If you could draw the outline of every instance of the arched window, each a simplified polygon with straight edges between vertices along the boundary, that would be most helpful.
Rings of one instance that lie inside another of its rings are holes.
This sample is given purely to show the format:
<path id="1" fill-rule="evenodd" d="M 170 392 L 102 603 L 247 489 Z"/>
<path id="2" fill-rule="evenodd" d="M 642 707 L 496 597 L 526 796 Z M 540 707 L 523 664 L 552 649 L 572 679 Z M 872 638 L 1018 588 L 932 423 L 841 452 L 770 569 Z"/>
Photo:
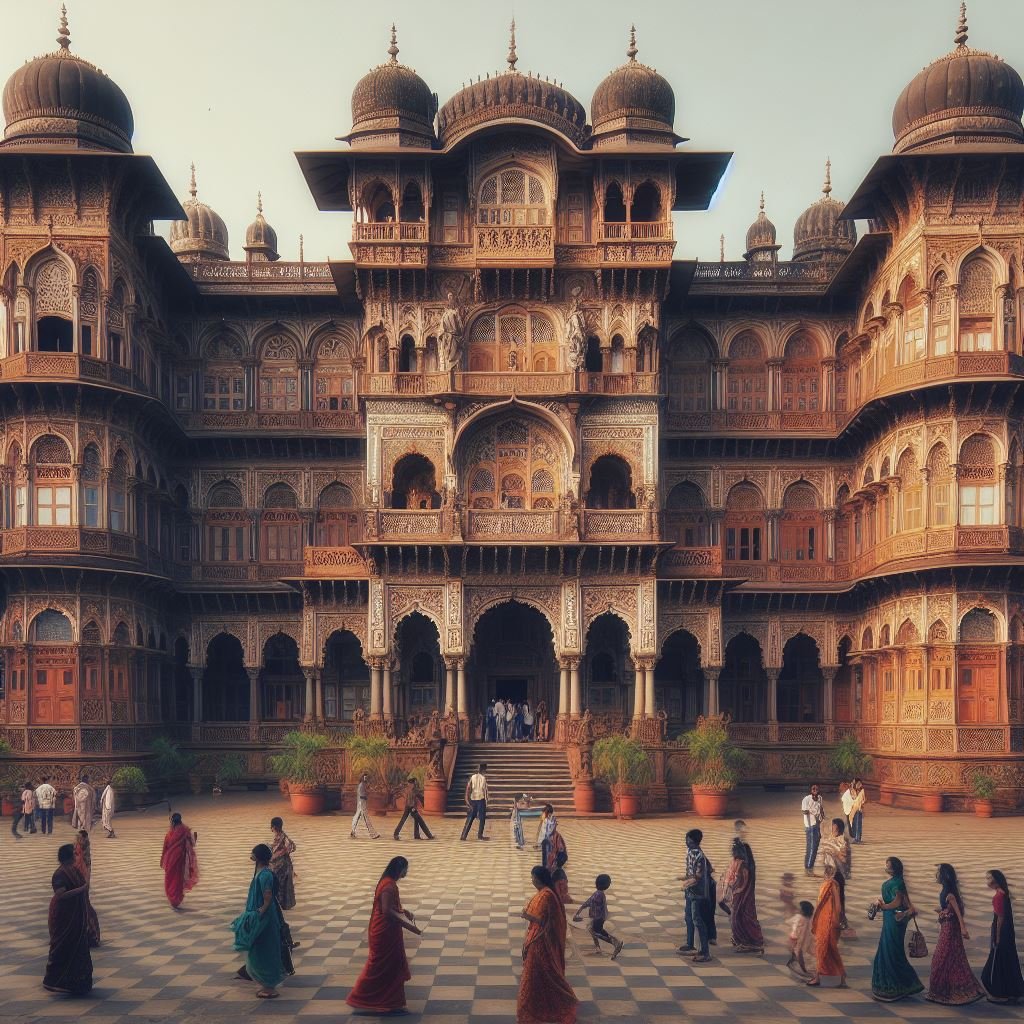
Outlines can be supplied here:
<path id="1" fill-rule="evenodd" d="M 787 723 L 810 723 L 822 721 L 823 705 L 823 678 L 820 666 L 820 654 L 816 640 L 803 633 L 798 633 L 786 642 L 783 652 L 783 664 L 778 678 L 777 691 L 777 721 Z"/>
<path id="2" fill-rule="evenodd" d="M 674 486 L 668 495 L 666 517 L 669 537 L 675 537 L 677 546 L 689 548 L 706 546 L 709 542 L 708 523 L 704 495 L 698 486 L 690 482 L 683 482 Z"/>
<path id="3" fill-rule="evenodd" d="M 628 509 L 636 507 L 636 499 L 632 484 L 632 471 L 630 465 L 618 455 L 602 455 L 593 463 L 590 473 L 590 484 L 585 499 L 586 507 L 593 509 Z"/>
<path id="4" fill-rule="evenodd" d="M 122 532 L 128 532 L 127 501 L 127 491 L 130 472 L 128 459 L 123 450 L 118 449 L 114 459 L 108 489 L 108 525 L 111 530 Z"/>
<path id="5" fill-rule="evenodd" d="M 352 492 L 346 484 L 336 482 L 325 487 L 319 497 L 316 528 L 318 545 L 326 547 L 339 547 L 348 546 L 358 540 L 358 517 Z"/>
<path id="6" fill-rule="evenodd" d="M 30 457 L 32 481 L 34 496 L 34 523 L 38 526 L 69 526 L 72 522 L 72 475 L 70 451 L 66 442 L 56 435 L 44 435 L 33 444 Z"/>
<path id="7" fill-rule="evenodd" d="M 209 493 L 206 512 L 207 532 L 207 560 L 215 562 L 240 562 L 248 558 L 248 518 L 241 493 L 235 484 L 225 481 L 215 485 Z"/>
<path id="8" fill-rule="evenodd" d="M 468 492 L 469 507 L 473 509 L 552 509 L 556 506 L 563 470 L 561 460 L 564 448 L 560 439 L 549 425 L 529 417 L 510 417 L 484 422 L 468 441 L 461 464 L 464 468 L 462 478 Z"/>
<path id="9" fill-rule="evenodd" d="M 100 526 L 101 495 L 101 470 L 99 449 L 91 443 L 85 448 L 81 472 L 81 524 L 88 528 L 96 528 Z"/>
<path id="10" fill-rule="evenodd" d="M 639 185 L 634 192 L 630 212 L 630 221 L 635 222 L 656 222 L 661 220 L 661 197 L 659 189 L 651 182 L 647 181 Z"/>
<path id="11" fill-rule="evenodd" d="M 96 270 L 90 266 L 83 274 L 79 295 L 80 345 L 80 350 L 83 355 L 91 356 L 98 354 L 96 348 L 98 341 L 97 328 L 100 290 L 99 277 Z"/>
<path id="12" fill-rule="evenodd" d="M 948 278 L 945 272 L 940 270 L 933 279 L 930 315 L 931 355 L 935 357 L 946 356 L 950 350 L 951 295 Z"/>
<path id="13" fill-rule="evenodd" d="M 928 457 L 929 494 L 930 498 L 929 526 L 950 526 L 952 514 L 950 510 L 952 475 L 948 450 L 945 444 L 940 442 L 933 447 Z"/>
<path id="14" fill-rule="evenodd" d="M 343 338 L 336 335 L 328 335 L 318 343 L 313 371 L 314 410 L 319 411 L 348 411 L 354 408 L 354 386 L 351 350 Z"/>
<path id="15" fill-rule="evenodd" d="M 107 357 L 110 362 L 123 366 L 127 364 L 125 308 L 126 304 L 126 291 L 122 280 L 116 280 L 111 290 L 106 307 L 107 335 Z"/>
<path id="16" fill-rule="evenodd" d="M 61 258 L 52 258 L 40 265 L 33 276 L 37 350 L 43 352 L 71 352 L 73 348 L 73 317 L 71 275 L 67 265 Z"/>
<path id="17" fill-rule="evenodd" d="M 739 483 L 732 488 L 727 498 L 725 524 L 725 561 L 761 561 L 765 555 L 762 542 L 764 527 L 763 500 L 758 489 L 751 483 Z"/>
<path id="18" fill-rule="evenodd" d="M 409 335 L 403 335 L 400 340 L 398 362 L 398 372 L 404 373 L 415 372 L 417 364 L 417 356 L 414 338 Z"/>
<path id="19" fill-rule="evenodd" d="M 274 562 L 296 562 L 302 559 L 301 527 L 296 494 L 288 484 L 275 484 L 269 488 L 264 496 L 262 517 L 262 544 L 263 560 Z"/>
<path id="20" fill-rule="evenodd" d="M 28 525 L 27 486 L 22 450 L 18 442 L 12 442 L 8 450 L 6 463 L 13 481 L 13 490 L 8 523 L 14 527 L 23 527 Z"/>
<path id="21" fill-rule="evenodd" d="M 728 387 L 728 412 L 761 412 L 767 409 L 767 376 L 762 345 L 757 336 L 750 332 L 743 332 L 733 340 L 729 348 Z"/>
<path id="22" fill-rule="evenodd" d="M 959 493 L 960 525 L 967 526 L 993 525 L 998 522 L 997 503 L 997 488 L 995 462 L 995 449 L 991 438 L 983 434 L 973 434 L 965 440 L 960 451 Z"/>
<path id="23" fill-rule="evenodd" d="M 32 622 L 31 637 L 32 642 L 39 643 L 71 643 L 73 638 L 71 621 L 62 613 L 52 609 L 48 609 L 39 613 Z"/>
<path id="24" fill-rule="evenodd" d="M 997 644 L 998 632 L 996 619 L 992 613 L 982 608 L 973 608 L 961 620 L 959 634 L 960 647 L 957 653 L 957 721 L 966 724 L 994 724 L 1000 722 L 1000 662 L 1001 652 Z"/>
<path id="25" fill-rule="evenodd" d="M 900 480 L 899 500 L 900 504 L 900 531 L 910 531 L 921 529 L 924 525 L 922 501 L 922 482 L 913 450 L 908 448 L 901 455 L 897 463 L 896 474 Z"/>
<path id="26" fill-rule="evenodd" d="M 478 224 L 483 225 L 544 225 L 550 223 L 550 213 L 543 182 L 537 175 L 515 167 L 508 167 L 490 176 L 480 185 L 478 208 Z"/>
<path id="27" fill-rule="evenodd" d="M 259 371 L 259 410 L 264 411 L 290 412 L 299 410 L 301 406 L 297 360 L 298 350 L 295 340 L 284 334 L 275 334 L 266 340 L 262 347 Z"/>
<path id="28" fill-rule="evenodd" d="M 437 490 L 435 468 L 432 462 L 421 454 L 408 454 L 397 460 L 393 470 L 390 507 L 396 509 L 431 509 L 440 507 L 440 496 Z"/>
<path id="29" fill-rule="evenodd" d="M 522 370 L 541 372 L 558 371 L 559 355 L 557 334 L 553 323 L 546 313 L 525 311 L 514 307 L 508 307 L 497 314 L 486 314 L 476 319 L 470 328 L 468 352 L 468 365 L 471 372 L 495 372 Z"/>
<path id="30" fill-rule="evenodd" d="M 402 195 L 399 220 L 404 223 L 418 223 L 423 222 L 425 218 L 424 205 L 421 191 L 417 182 L 411 180 L 406 183 Z"/>
<path id="31" fill-rule="evenodd" d="M 687 329 L 673 341 L 669 354 L 667 391 L 669 411 L 682 413 L 705 412 L 710 408 L 709 393 L 710 372 L 709 363 L 712 358 L 713 348 L 707 336 L 701 330 Z"/>
<path id="32" fill-rule="evenodd" d="M 783 411 L 816 412 L 820 407 L 819 394 L 821 375 L 819 345 L 809 332 L 801 331 L 791 337 L 786 343 L 781 373 L 782 395 L 782 407 Z"/>
<path id="33" fill-rule="evenodd" d="M 960 352 L 983 351 L 992 351 L 994 347 L 993 325 L 995 301 L 994 276 L 991 264 L 984 256 L 971 257 L 961 268 L 958 295 L 959 332 L 958 347 Z"/>
<path id="34" fill-rule="evenodd" d="M 924 294 L 920 292 L 912 278 L 908 276 L 901 285 L 898 294 L 898 301 L 902 307 L 903 335 L 902 362 L 906 364 L 926 357 Z"/>
<path id="35" fill-rule="evenodd" d="M 781 526 L 781 561 L 793 563 L 822 561 L 821 543 L 823 538 L 820 504 L 815 488 L 809 483 L 800 482 L 792 484 L 786 491 L 783 500 L 783 516 Z"/>
<path id="36" fill-rule="evenodd" d="M 207 347 L 206 356 L 207 361 L 203 378 L 203 411 L 209 413 L 221 413 L 245 411 L 245 390 L 241 343 L 237 339 L 227 336 L 215 338 Z"/>
<path id="37" fill-rule="evenodd" d="M 741 633 L 730 640 L 726 648 L 724 665 L 718 679 L 719 707 L 737 723 L 765 723 L 767 719 L 768 680 L 763 665 L 762 649 L 758 641 L 748 634 Z"/>
<path id="38" fill-rule="evenodd" d="M 395 221 L 395 203 L 390 189 L 380 181 L 368 185 L 364 191 L 363 211 L 370 221 L 376 223 L 390 223 Z"/>
<path id="39" fill-rule="evenodd" d="M 605 191 L 604 212 L 604 223 L 624 223 L 626 219 L 626 207 L 624 202 L 622 189 L 618 182 L 612 181 L 607 186 Z"/>

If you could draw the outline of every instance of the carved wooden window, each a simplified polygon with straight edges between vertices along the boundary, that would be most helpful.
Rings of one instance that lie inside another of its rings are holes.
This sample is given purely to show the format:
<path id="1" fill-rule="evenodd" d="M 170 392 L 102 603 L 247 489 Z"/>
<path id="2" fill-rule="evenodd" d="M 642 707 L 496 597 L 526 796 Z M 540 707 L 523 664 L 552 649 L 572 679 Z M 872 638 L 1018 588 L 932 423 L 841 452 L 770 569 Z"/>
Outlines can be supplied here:
<path id="1" fill-rule="evenodd" d="M 543 225 L 550 223 L 550 212 L 543 183 L 539 177 L 520 168 L 503 169 L 484 180 L 479 190 L 478 221 L 480 225 Z"/>
<path id="2" fill-rule="evenodd" d="M 561 466 L 562 444 L 549 426 L 532 420 L 517 418 L 509 418 L 482 426 L 467 447 L 466 464 L 470 508 L 553 509 L 557 503 Z"/>
<path id="3" fill-rule="evenodd" d="M 499 372 L 523 370 L 532 370 L 536 372 L 558 371 L 559 361 L 557 334 L 553 323 L 546 314 L 510 308 L 496 315 L 488 314 L 476 319 L 470 329 L 469 346 L 469 369 L 473 372 Z"/>
<path id="4" fill-rule="evenodd" d="M 930 526 L 945 526 L 951 523 L 950 507 L 952 476 L 948 451 L 946 444 L 938 443 L 932 449 L 928 457 L 929 494 L 930 498 Z"/>
<path id="5" fill-rule="evenodd" d="M 208 500 L 207 523 L 208 559 L 217 562 L 238 562 L 248 558 L 248 517 L 243 507 L 242 496 L 236 485 L 223 481 L 211 490 Z"/>
<path id="6" fill-rule="evenodd" d="M 72 488 L 71 481 L 72 477 L 70 451 L 65 441 L 56 435 L 44 435 L 33 444 L 30 456 L 34 501 L 34 524 L 40 526 L 71 526 Z"/>
<path id="7" fill-rule="evenodd" d="M 761 495 L 752 484 L 742 483 L 733 487 L 728 496 L 725 526 L 725 560 L 730 561 L 760 561 L 764 556 L 762 541 L 764 525 Z"/>
<path id="8" fill-rule="evenodd" d="M 96 270 L 90 267 L 83 274 L 79 295 L 80 341 L 80 350 L 82 354 L 90 356 L 94 355 L 94 346 L 97 336 L 97 324 L 100 290 L 99 279 Z"/>
<path id="9" fill-rule="evenodd" d="M 275 335 L 266 341 L 262 350 L 262 359 L 259 371 L 259 410 L 264 411 L 288 412 L 298 410 L 301 405 L 299 387 L 296 344 L 293 339 L 283 335 Z"/>
<path id="10" fill-rule="evenodd" d="M 348 411 L 353 409 L 354 397 L 353 371 L 350 351 L 341 337 L 329 336 L 321 341 L 318 347 L 313 374 L 314 409 L 318 411 Z"/>
<path id="11" fill-rule="evenodd" d="M 245 410 L 245 395 L 244 372 L 241 365 L 242 351 L 241 346 L 234 338 L 222 337 L 214 341 L 209 347 L 207 353 L 208 363 L 203 378 L 203 410 L 207 412 L 236 412 Z"/>
<path id="12" fill-rule="evenodd" d="M 704 334 L 694 331 L 687 331 L 673 344 L 668 369 L 668 399 L 670 411 L 685 412 L 706 412 L 709 408 L 709 361 L 711 357 L 711 348 Z"/>
<path id="13" fill-rule="evenodd" d="M 922 500 L 923 496 L 921 479 L 914 453 L 909 447 L 900 455 L 895 472 L 900 479 L 899 501 L 901 506 L 901 521 L 900 528 L 904 531 L 911 531 L 920 529 L 924 526 Z"/>
<path id="14" fill-rule="evenodd" d="M 458 193 L 445 191 L 442 197 L 442 211 L 443 241 L 447 243 L 457 243 L 462 241 L 461 233 L 460 198 Z"/>
<path id="15" fill-rule="evenodd" d="M 812 562 L 821 560 L 820 542 L 823 534 L 817 494 L 811 484 L 797 483 L 787 489 L 783 502 L 784 513 L 780 531 L 781 545 L 781 560 L 785 562 Z"/>
<path id="16" fill-rule="evenodd" d="M 767 407 L 767 376 L 762 345 L 755 335 L 745 332 L 733 340 L 729 350 L 728 387 L 728 412 L 764 412 Z"/>
<path id="17" fill-rule="evenodd" d="M 678 546 L 685 547 L 695 547 L 706 546 L 709 542 L 708 522 L 703 492 L 694 484 L 689 482 L 683 482 L 672 488 L 667 500 L 666 523 L 668 536 L 674 537 Z"/>
<path id="18" fill-rule="evenodd" d="M 926 354 L 926 347 L 924 327 L 924 306 L 920 304 L 904 312 L 903 358 L 904 363 L 910 362 L 924 358 Z"/>
<path id="19" fill-rule="evenodd" d="M 982 257 L 974 257 L 966 262 L 961 270 L 958 297 L 959 329 L 958 345 L 960 351 L 992 351 L 993 346 L 994 278 L 992 268 L 988 261 Z"/>
<path id="20" fill-rule="evenodd" d="M 99 527 L 100 521 L 101 472 L 99 450 L 93 445 L 88 445 L 85 450 L 81 472 L 82 513 L 81 517 L 82 525 L 89 528 Z"/>
<path id="21" fill-rule="evenodd" d="M 947 275 L 941 270 L 935 277 L 932 292 L 933 293 L 930 314 L 931 354 L 936 357 L 945 356 L 950 350 L 951 295 Z"/>
<path id="22" fill-rule="evenodd" d="M 819 396 L 821 374 L 819 350 L 816 341 L 805 332 L 800 332 L 788 340 L 785 349 L 785 356 L 781 374 L 782 396 L 782 407 L 783 411 L 814 412 L 820 409 Z"/>
<path id="23" fill-rule="evenodd" d="M 586 228 L 587 224 L 586 209 L 586 196 L 582 191 L 572 190 L 566 196 L 566 241 L 570 243 L 578 243 L 586 241 Z"/>
<path id="24" fill-rule="evenodd" d="M 264 498 L 262 518 L 262 548 L 264 561 L 277 562 L 295 562 L 301 560 L 301 525 L 297 507 L 297 499 L 293 489 L 284 483 L 270 487 Z"/>
<path id="25" fill-rule="evenodd" d="M 36 525 L 43 526 L 66 526 L 71 524 L 71 502 L 72 490 L 70 486 L 53 486 L 47 485 L 36 487 Z"/>
<path id="26" fill-rule="evenodd" d="M 355 501 L 351 490 L 344 483 L 332 483 L 321 492 L 318 504 L 317 525 L 317 542 L 318 546 L 335 547 L 349 546 L 358 539 L 358 514 L 355 510 Z"/>
<path id="27" fill-rule="evenodd" d="M 975 434 L 965 439 L 960 452 L 960 524 L 964 526 L 993 525 L 998 522 L 996 506 L 997 492 L 995 473 L 995 454 L 992 440 L 984 434 Z"/>
<path id="28" fill-rule="evenodd" d="M 999 708 L 999 673 L 998 652 L 990 650 L 962 650 L 958 663 L 957 684 L 957 717 L 960 724 L 995 724 L 1000 721 Z"/>

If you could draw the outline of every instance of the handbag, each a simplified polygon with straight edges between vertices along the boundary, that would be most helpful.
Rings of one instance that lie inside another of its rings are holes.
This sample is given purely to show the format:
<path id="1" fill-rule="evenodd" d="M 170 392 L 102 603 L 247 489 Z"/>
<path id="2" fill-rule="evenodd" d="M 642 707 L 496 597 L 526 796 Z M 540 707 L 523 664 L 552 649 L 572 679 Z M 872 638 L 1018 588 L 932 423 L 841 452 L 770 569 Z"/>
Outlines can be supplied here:
<path id="1" fill-rule="evenodd" d="M 928 956 L 928 948 L 927 943 L 923 934 L 920 930 L 915 919 L 914 922 L 915 932 L 911 935 L 908 947 L 908 954 L 910 958 L 920 959 Z"/>

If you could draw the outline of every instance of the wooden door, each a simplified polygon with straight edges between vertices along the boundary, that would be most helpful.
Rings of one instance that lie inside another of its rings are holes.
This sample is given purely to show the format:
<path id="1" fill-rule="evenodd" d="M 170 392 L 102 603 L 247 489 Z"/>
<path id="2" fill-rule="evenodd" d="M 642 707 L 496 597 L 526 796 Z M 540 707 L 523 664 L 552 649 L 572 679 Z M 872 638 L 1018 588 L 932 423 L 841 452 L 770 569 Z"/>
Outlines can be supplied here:
<path id="1" fill-rule="evenodd" d="M 76 671 L 73 665 L 53 663 L 54 659 L 36 657 L 32 674 L 31 719 L 33 723 L 50 725 L 63 724 L 73 725 L 76 721 Z"/>

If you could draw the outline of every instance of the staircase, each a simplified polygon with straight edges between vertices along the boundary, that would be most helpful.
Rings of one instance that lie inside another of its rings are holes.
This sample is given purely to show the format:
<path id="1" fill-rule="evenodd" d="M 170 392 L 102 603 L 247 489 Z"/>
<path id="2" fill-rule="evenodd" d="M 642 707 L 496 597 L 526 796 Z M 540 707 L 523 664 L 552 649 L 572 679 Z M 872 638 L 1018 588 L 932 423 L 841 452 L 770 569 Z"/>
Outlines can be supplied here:
<path id="1" fill-rule="evenodd" d="M 525 743 L 474 743 L 460 744 L 449 792 L 448 809 L 454 812 L 463 809 L 465 789 L 471 775 L 476 772 L 480 763 L 486 763 L 489 796 L 488 815 L 505 815 L 510 809 L 513 796 L 528 793 L 536 807 L 550 802 L 558 815 L 571 815 L 574 811 L 573 785 L 565 752 L 560 748 L 545 742 Z"/>

